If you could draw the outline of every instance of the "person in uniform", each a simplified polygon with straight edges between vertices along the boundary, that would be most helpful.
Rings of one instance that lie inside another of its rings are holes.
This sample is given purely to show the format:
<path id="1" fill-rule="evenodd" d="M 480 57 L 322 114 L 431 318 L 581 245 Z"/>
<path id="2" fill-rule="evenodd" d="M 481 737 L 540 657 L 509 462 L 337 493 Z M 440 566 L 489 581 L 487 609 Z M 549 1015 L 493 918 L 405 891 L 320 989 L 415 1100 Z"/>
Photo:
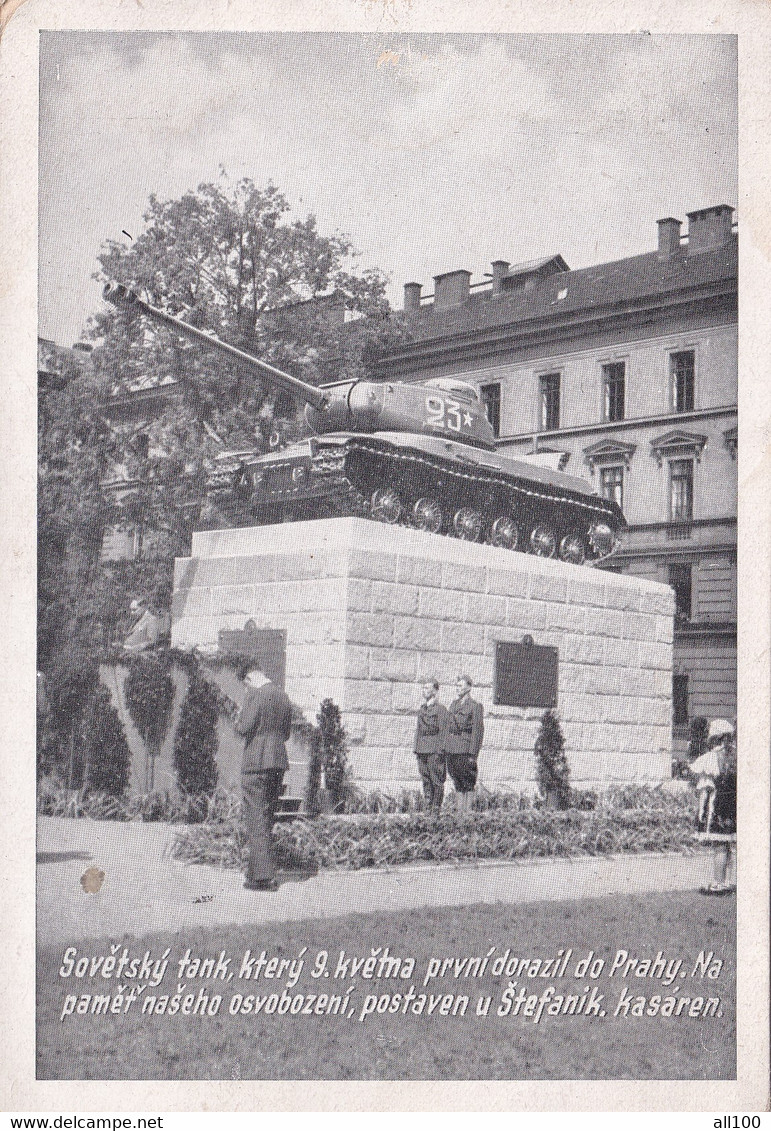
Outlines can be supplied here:
<path id="1" fill-rule="evenodd" d="M 458 796 L 460 811 L 471 811 L 477 778 L 477 761 L 484 734 L 483 709 L 481 704 L 471 698 L 472 679 L 467 675 L 459 675 L 456 684 L 457 697 L 449 707 L 447 728 L 444 745 L 448 769 Z"/>
<path id="2" fill-rule="evenodd" d="M 242 768 L 243 813 L 249 848 L 245 887 L 250 890 L 277 891 L 275 852 L 273 838 L 273 828 L 277 803 L 280 796 L 284 774 L 289 765 L 285 745 L 290 736 L 292 716 L 291 701 L 284 691 L 271 682 L 259 668 L 253 667 L 245 673 L 246 695 L 234 725 L 236 730 L 245 740 Z"/>
<path id="3" fill-rule="evenodd" d="M 123 643 L 124 649 L 131 651 L 143 651 L 155 646 L 159 636 L 159 619 L 152 611 L 145 596 L 131 601 L 130 608 L 132 623 Z"/>
<path id="4" fill-rule="evenodd" d="M 423 700 L 418 713 L 414 744 L 414 749 L 421 777 L 427 809 L 433 813 L 438 813 L 442 805 L 446 775 L 446 762 L 444 750 L 445 734 L 448 718 L 448 710 L 436 699 L 439 686 L 437 679 L 430 679 L 423 685 Z"/>

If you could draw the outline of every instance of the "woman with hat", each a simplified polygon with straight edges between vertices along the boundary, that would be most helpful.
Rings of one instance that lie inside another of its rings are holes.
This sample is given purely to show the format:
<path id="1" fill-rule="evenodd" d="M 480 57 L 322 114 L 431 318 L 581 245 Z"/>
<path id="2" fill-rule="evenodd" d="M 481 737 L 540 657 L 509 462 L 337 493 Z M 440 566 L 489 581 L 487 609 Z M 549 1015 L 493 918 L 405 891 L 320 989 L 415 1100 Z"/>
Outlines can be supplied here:
<path id="1" fill-rule="evenodd" d="M 726 719 L 716 719 L 711 722 L 708 731 L 706 752 L 691 764 L 690 771 L 696 778 L 696 787 L 699 798 L 697 829 L 704 839 L 715 844 L 714 881 L 708 888 L 702 889 L 709 894 L 724 894 L 734 890 L 735 885 L 727 882 L 728 871 L 733 859 L 736 836 L 736 759 L 734 726 Z"/>

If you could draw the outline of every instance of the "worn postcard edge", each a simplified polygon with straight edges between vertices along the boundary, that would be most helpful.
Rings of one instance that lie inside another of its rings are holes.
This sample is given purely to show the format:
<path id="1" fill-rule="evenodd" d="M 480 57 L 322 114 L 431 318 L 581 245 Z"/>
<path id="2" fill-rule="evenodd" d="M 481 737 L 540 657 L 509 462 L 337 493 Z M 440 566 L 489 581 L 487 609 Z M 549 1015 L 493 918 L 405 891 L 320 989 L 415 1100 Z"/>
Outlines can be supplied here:
<path id="1" fill-rule="evenodd" d="M 0 333 L 3 339 L 5 415 L 0 501 L 3 622 L 7 627 L 0 682 L 4 797 L 2 832 L 3 903 L 2 1021 L 2 1104 L 5 1111 L 358 1110 L 764 1110 L 768 1104 L 769 692 L 769 526 L 770 398 L 768 382 L 771 331 L 767 314 L 771 275 L 770 113 L 771 9 L 750 0 L 685 0 L 666 13 L 649 0 L 595 4 L 585 0 L 554 0 L 541 7 L 499 0 L 444 4 L 427 0 L 328 0 L 322 8 L 311 0 L 209 3 L 198 0 L 69 0 L 26 0 L 8 17 L 0 47 L 0 184 Z M 35 497 L 38 33 L 40 29 L 95 28 L 121 30 L 372 31 L 387 37 L 400 31 L 659 33 L 737 34 L 740 60 L 740 189 L 737 201 L 741 227 L 739 334 L 739 697 L 740 767 L 738 1077 L 737 1082 L 571 1081 L 504 1082 L 303 1082 L 300 1095 L 292 1082 L 51 1082 L 35 1080 L 34 911 L 35 857 L 35 551 Z"/>

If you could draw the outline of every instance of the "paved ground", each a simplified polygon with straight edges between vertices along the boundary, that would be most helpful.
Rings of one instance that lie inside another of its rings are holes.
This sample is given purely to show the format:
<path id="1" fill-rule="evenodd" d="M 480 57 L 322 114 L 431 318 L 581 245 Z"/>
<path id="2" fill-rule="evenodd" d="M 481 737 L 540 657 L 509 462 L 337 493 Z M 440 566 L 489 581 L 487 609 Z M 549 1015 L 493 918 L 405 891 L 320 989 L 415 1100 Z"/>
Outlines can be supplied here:
<path id="1" fill-rule="evenodd" d="M 311 877 L 284 877 L 278 893 L 247 892 L 242 888 L 243 877 L 234 870 L 179 863 L 169 856 L 175 830 L 169 825 L 94 821 L 88 819 L 40 818 L 38 826 L 38 869 L 37 892 L 38 938 L 41 945 L 58 945 L 86 937 L 134 935 L 201 926 L 271 922 L 432 905 L 459 906 L 483 902 L 519 903 L 644 892 L 693 890 L 711 880 L 712 858 L 708 851 L 691 856 L 646 854 L 634 856 L 484 863 L 477 866 L 421 865 L 388 870 L 322 873 Z M 105 872 L 101 890 L 87 894 L 80 879 L 90 867 Z"/>

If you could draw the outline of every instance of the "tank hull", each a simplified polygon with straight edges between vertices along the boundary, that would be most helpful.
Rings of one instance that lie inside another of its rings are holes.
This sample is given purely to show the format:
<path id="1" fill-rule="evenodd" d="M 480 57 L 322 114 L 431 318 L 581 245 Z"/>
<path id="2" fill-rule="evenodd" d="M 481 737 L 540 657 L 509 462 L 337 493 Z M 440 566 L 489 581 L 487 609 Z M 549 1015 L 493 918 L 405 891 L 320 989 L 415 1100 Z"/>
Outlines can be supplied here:
<path id="1" fill-rule="evenodd" d="M 362 434 L 340 432 L 312 437 L 269 455 L 237 453 L 222 456 L 209 482 L 209 525 L 258 525 L 348 515 L 367 517 L 385 522 L 409 524 L 429 531 L 562 558 L 575 564 L 599 560 L 613 552 L 625 523 L 618 506 L 593 494 L 585 480 L 440 438 L 385 432 Z"/>

